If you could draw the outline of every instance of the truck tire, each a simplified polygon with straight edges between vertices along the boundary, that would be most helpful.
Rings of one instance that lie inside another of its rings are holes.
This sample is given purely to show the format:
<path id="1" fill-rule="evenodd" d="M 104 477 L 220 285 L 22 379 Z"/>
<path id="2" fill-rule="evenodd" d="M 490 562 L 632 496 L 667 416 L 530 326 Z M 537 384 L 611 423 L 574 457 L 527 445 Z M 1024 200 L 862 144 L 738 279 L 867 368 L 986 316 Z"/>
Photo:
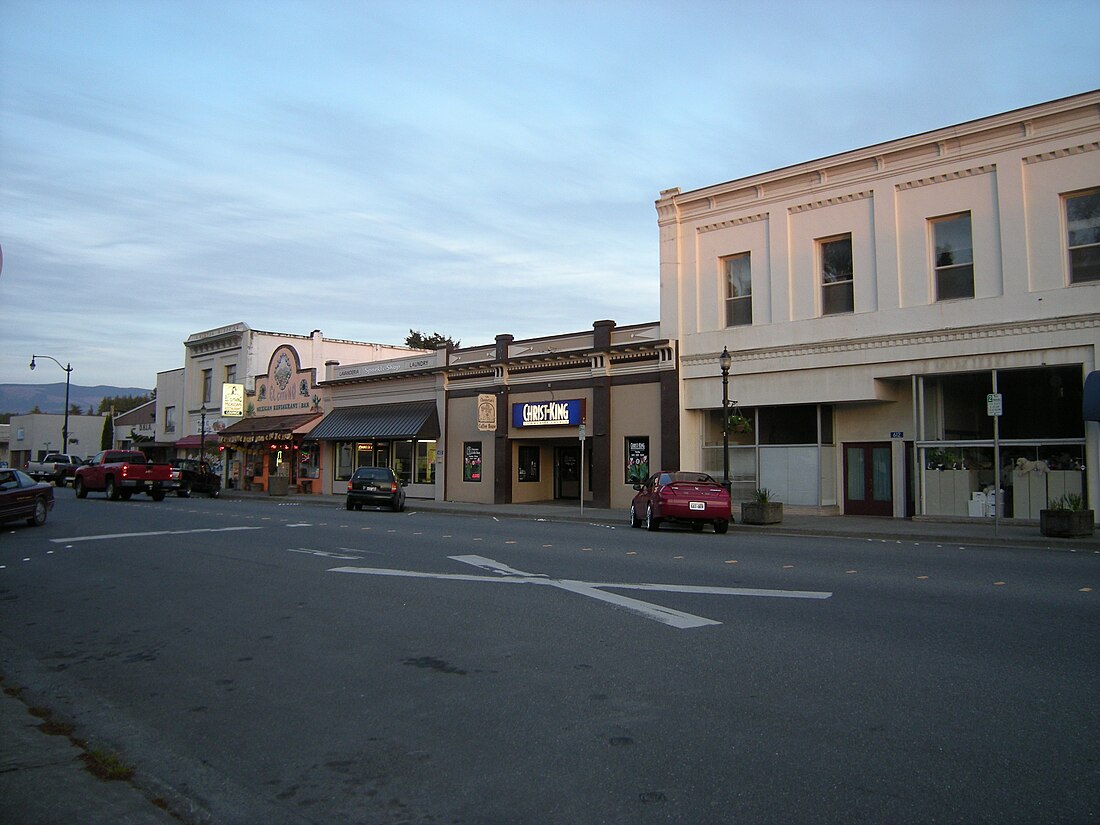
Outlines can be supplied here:
<path id="1" fill-rule="evenodd" d="M 87 498 L 87 491 L 83 479 L 78 476 L 74 481 L 74 488 L 76 497 L 82 499 Z"/>
<path id="2" fill-rule="evenodd" d="M 177 497 L 185 498 L 190 496 L 191 492 L 190 484 L 185 483 L 181 483 L 176 492 Z"/>
<path id="3" fill-rule="evenodd" d="M 106 496 L 109 500 L 116 501 L 120 499 L 120 492 L 114 480 L 113 476 L 108 476 L 105 483 L 105 490 Z"/>
<path id="4" fill-rule="evenodd" d="M 153 501 L 158 502 L 163 501 L 165 497 L 165 490 L 150 490 L 149 495 Z"/>

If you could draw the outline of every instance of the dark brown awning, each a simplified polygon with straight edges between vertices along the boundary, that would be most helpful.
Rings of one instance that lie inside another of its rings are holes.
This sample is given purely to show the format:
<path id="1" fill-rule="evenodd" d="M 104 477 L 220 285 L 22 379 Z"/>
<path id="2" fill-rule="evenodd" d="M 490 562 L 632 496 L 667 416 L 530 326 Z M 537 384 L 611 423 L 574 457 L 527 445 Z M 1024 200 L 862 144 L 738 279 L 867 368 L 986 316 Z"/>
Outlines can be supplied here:
<path id="1" fill-rule="evenodd" d="M 307 431 L 321 416 L 319 412 L 302 414 L 279 416 L 265 416 L 245 418 L 219 431 L 220 442 L 228 445 L 243 445 L 273 441 L 289 440 L 296 434 Z"/>
<path id="2" fill-rule="evenodd" d="M 307 440 L 403 439 L 419 438 L 438 439 L 440 430 L 434 401 L 410 402 L 350 407 L 334 409 L 308 433 Z"/>

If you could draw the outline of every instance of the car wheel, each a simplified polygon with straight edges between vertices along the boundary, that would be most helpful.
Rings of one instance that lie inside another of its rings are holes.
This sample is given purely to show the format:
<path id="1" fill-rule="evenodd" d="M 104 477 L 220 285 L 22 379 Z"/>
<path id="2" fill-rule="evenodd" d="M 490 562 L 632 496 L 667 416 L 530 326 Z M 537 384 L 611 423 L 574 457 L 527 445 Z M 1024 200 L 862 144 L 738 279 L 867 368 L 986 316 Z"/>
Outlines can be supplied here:
<path id="1" fill-rule="evenodd" d="M 638 517 L 635 509 L 632 503 L 630 506 L 629 519 L 629 523 L 631 528 L 639 528 L 641 525 L 641 521 Z"/>
<path id="2" fill-rule="evenodd" d="M 655 531 L 659 528 L 660 520 L 654 516 L 652 504 L 648 503 L 646 509 L 645 524 L 646 530 Z"/>
<path id="3" fill-rule="evenodd" d="M 215 488 L 209 492 L 209 498 L 218 498 L 220 495 L 220 488 Z"/>
<path id="4" fill-rule="evenodd" d="M 158 502 L 163 501 L 166 495 L 165 491 L 161 490 L 152 490 L 149 494 L 153 501 Z"/>
<path id="5" fill-rule="evenodd" d="M 355 505 L 349 500 L 347 501 L 346 502 L 346 508 L 349 512 L 355 509 Z"/>
<path id="6" fill-rule="evenodd" d="M 729 522 L 725 520 L 718 520 L 714 522 L 714 527 L 715 533 L 720 534 L 725 534 L 728 530 Z"/>
<path id="7" fill-rule="evenodd" d="M 181 484 L 177 489 L 176 493 L 177 497 L 181 497 L 185 498 L 190 496 L 191 490 L 189 484 Z"/>
<path id="8" fill-rule="evenodd" d="M 86 498 L 87 492 L 83 479 L 77 478 L 74 482 L 74 489 L 76 497 L 82 499 Z"/>
<path id="9" fill-rule="evenodd" d="M 27 519 L 28 526 L 40 526 L 46 523 L 48 511 L 44 497 L 37 497 L 35 503 L 35 507 L 33 515 Z"/>
<path id="10" fill-rule="evenodd" d="M 120 496 L 119 488 L 117 487 L 113 477 L 108 477 L 106 481 L 105 490 L 106 495 L 109 500 L 115 501 L 119 500 Z"/>
<path id="11" fill-rule="evenodd" d="M 405 503 L 404 499 L 397 499 L 392 506 L 392 512 L 403 512 L 405 508 Z"/>

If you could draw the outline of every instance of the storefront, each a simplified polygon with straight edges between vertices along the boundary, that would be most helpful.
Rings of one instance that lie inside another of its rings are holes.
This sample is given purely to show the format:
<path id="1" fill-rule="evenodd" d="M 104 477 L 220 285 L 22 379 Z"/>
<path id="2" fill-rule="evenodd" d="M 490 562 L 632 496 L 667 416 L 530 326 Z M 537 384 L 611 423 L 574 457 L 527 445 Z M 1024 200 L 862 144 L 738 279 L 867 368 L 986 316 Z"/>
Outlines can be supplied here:
<path id="1" fill-rule="evenodd" d="M 220 431 L 218 438 L 224 448 L 225 484 L 228 488 L 274 492 L 296 490 L 302 492 L 320 492 L 321 456 L 316 444 L 305 441 L 305 437 L 321 418 L 323 410 L 322 392 L 316 383 L 314 369 L 302 369 L 297 351 L 291 345 L 282 345 L 272 353 L 267 373 L 256 377 L 254 391 L 248 396 L 244 417 Z"/>
<path id="2" fill-rule="evenodd" d="M 657 323 L 619 328 L 611 321 L 596 321 L 590 331 L 516 342 L 510 335 L 497 336 L 496 346 L 453 350 L 447 367 L 446 456 L 446 500 L 485 503 L 518 503 L 542 501 L 585 502 L 601 507 L 625 508 L 634 494 L 633 484 L 657 467 L 679 468 L 679 441 L 675 416 L 662 415 L 663 410 L 676 410 L 676 370 L 673 346 L 661 337 Z"/>

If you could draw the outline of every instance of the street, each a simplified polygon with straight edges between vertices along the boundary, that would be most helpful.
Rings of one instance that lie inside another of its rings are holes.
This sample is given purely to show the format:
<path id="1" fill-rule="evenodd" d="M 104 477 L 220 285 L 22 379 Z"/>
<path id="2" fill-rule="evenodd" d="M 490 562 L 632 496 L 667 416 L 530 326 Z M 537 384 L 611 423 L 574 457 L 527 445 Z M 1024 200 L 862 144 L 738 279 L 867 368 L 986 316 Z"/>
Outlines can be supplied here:
<path id="1" fill-rule="evenodd" d="M 91 740 L 111 743 L 185 823 L 623 823 L 1075 823 L 1100 821 L 1100 644 L 1100 554 L 783 536 L 631 530 L 625 523 L 574 523 L 421 512 L 344 511 L 342 500 L 190 499 L 115 501 L 60 490 L 46 526 L 5 525 L 0 533 L 0 670 Z"/>

